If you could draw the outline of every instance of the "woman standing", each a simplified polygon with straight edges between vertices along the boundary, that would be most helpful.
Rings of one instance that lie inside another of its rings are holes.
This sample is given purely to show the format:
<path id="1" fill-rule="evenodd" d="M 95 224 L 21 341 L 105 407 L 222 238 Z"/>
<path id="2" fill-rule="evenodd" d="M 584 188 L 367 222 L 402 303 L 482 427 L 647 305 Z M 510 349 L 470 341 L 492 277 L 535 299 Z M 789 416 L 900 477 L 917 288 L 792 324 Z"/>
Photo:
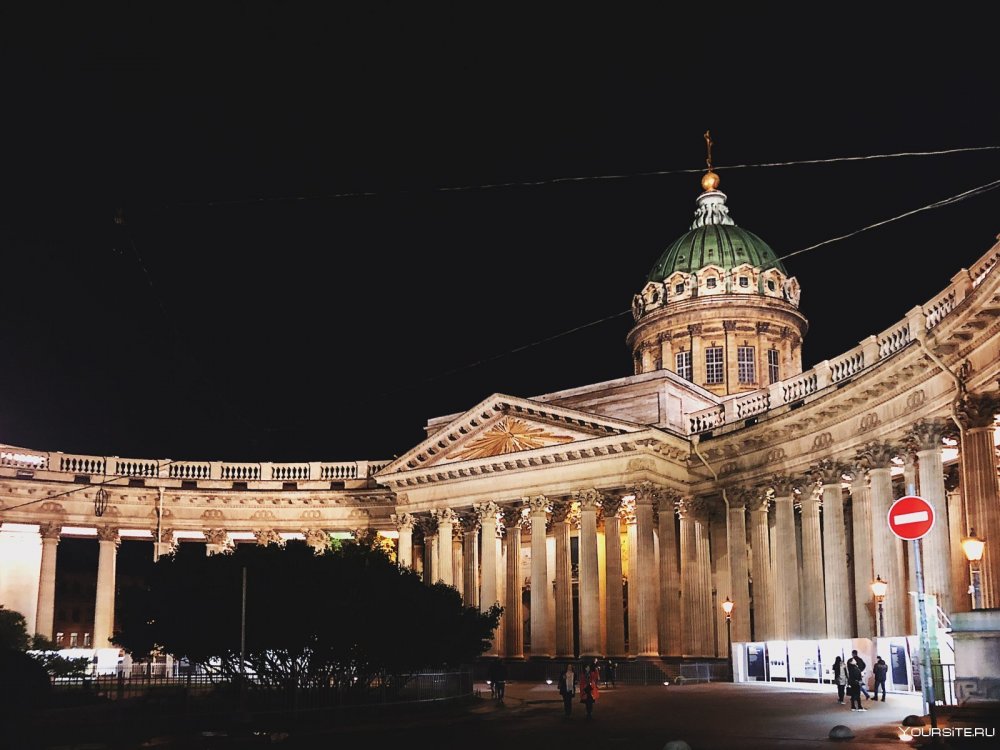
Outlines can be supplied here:
<path id="1" fill-rule="evenodd" d="M 572 664 L 567 664 L 565 670 L 560 674 L 558 688 L 564 702 L 565 715 L 570 717 L 572 710 L 572 702 L 576 692 L 577 680 L 577 676 L 573 669 Z"/>
<path id="2" fill-rule="evenodd" d="M 599 676 L 595 662 L 584 666 L 584 673 L 580 681 L 581 691 L 581 702 L 585 704 L 588 720 L 592 717 L 593 706 L 599 696 L 598 682 Z"/>
<path id="3" fill-rule="evenodd" d="M 832 666 L 834 680 L 837 686 L 838 694 L 838 703 L 843 705 L 844 701 L 845 691 L 848 680 L 848 672 L 846 664 L 842 660 L 841 656 L 837 656 Z"/>

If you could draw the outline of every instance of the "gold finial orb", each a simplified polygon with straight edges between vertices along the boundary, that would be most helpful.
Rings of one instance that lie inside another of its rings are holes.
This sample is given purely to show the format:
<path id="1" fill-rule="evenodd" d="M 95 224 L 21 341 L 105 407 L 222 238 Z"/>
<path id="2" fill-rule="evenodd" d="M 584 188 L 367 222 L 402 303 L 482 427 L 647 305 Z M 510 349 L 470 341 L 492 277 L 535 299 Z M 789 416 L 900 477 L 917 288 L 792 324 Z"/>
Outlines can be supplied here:
<path id="1" fill-rule="evenodd" d="M 707 192 L 717 190 L 720 180 L 719 176 L 713 171 L 709 170 L 701 179 L 701 184 L 703 191 Z"/>

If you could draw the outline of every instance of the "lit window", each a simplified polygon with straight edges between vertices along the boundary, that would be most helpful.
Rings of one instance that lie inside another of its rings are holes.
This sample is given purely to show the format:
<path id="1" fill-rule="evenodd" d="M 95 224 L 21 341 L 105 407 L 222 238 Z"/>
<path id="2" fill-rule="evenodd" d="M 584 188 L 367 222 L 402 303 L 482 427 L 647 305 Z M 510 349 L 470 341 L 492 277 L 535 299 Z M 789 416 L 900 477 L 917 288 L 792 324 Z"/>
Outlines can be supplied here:
<path id="1" fill-rule="evenodd" d="M 78 633 L 70 633 L 70 641 L 69 648 L 78 648 Z"/>
<path id="2" fill-rule="evenodd" d="M 754 347 L 738 347 L 737 353 L 738 367 L 738 382 L 745 384 L 750 384 L 756 381 L 755 374 L 754 351 Z"/>
<path id="3" fill-rule="evenodd" d="M 742 276 L 739 279 L 739 286 L 743 288 L 748 288 L 749 284 L 749 280 L 748 277 Z"/>
<path id="4" fill-rule="evenodd" d="M 722 347 L 711 347 L 706 349 L 705 357 L 706 359 L 706 384 L 719 384 L 723 383 L 723 351 Z"/>
<path id="5" fill-rule="evenodd" d="M 768 368 L 769 380 L 771 384 L 778 382 L 780 379 L 779 362 L 779 352 L 775 349 L 770 349 L 768 352 Z"/>
<path id="6" fill-rule="evenodd" d="M 690 381 L 692 380 L 692 365 L 691 352 L 680 352 L 676 354 L 676 372 L 680 377 Z"/>
<path id="7" fill-rule="evenodd" d="M 83 647 L 88 649 L 91 645 L 91 633 L 84 633 L 83 642 Z"/>
<path id="8" fill-rule="evenodd" d="M 64 633 L 61 632 L 57 632 L 54 641 L 56 645 L 61 646 L 63 645 Z"/>
<path id="9" fill-rule="evenodd" d="M 767 287 L 769 291 L 775 291 L 776 287 L 775 282 L 772 280 L 768 280 L 767 283 Z"/>
<path id="10" fill-rule="evenodd" d="M 680 283 L 675 286 L 675 293 L 678 294 L 682 294 L 684 291 L 684 283 Z"/>
<path id="11" fill-rule="evenodd" d="M 715 288 L 717 283 L 717 279 L 713 277 L 711 277 L 706 280 L 706 284 L 707 288 Z"/>

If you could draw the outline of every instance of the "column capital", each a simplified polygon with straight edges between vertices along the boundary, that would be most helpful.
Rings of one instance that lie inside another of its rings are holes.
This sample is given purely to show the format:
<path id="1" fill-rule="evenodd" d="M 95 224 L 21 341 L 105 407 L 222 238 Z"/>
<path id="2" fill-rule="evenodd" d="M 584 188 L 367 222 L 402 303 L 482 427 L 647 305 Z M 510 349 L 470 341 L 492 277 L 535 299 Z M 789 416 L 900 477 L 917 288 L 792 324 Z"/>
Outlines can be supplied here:
<path id="1" fill-rule="evenodd" d="M 501 510 L 504 528 L 509 529 L 520 526 L 523 522 L 523 505 L 519 504 L 501 506 Z"/>
<path id="2" fill-rule="evenodd" d="M 209 529 L 202 531 L 207 544 L 231 547 L 232 543 L 229 538 L 227 530 L 223 529 Z"/>
<path id="3" fill-rule="evenodd" d="M 426 514 L 422 514 L 416 517 L 416 520 L 425 537 L 437 535 L 438 527 L 436 515 L 432 512 Z"/>
<path id="4" fill-rule="evenodd" d="M 413 515 L 409 513 L 402 513 L 398 514 L 393 514 L 389 517 L 398 531 L 408 530 L 412 532 L 415 524 L 415 519 Z"/>
<path id="5" fill-rule="evenodd" d="M 892 459 L 900 454 L 900 448 L 892 443 L 881 441 L 870 441 L 864 445 L 864 447 L 858 450 L 857 457 L 857 462 L 869 470 L 878 469 L 887 469 L 892 467 Z"/>
<path id="6" fill-rule="evenodd" d="M 480 520 L 479 515 L 475 512 L 465 512 L 460 515 L 458 524 L 464 533 L 475 533 L 480 527 Z"/>
<path id="7" fill-rule="evenodd" d="M 788 497 L 794 495 L 796 489 L 800 488 L 802 484 L 802 479 L 785 474 L 777 474 L 772 476 L 768 483 L 773 492 L 776 497 Z"/>
<path id="8" fill-rule="evenodd" d="M 488 522 L 496 523 L 497 517 L 500 511 L 499 505 L 491 500 L 486 502 L 478 503 L 473 505 L 473 511 L 481 524 Z"/>
<path id="9" fill-rule="evenodd" d="M 747 508 L 752 512 L 756 512 L 763 511 L 765 514 L 769 510 L 771 502 L 771 492 L 769 487 L 763 486 L 758 486 L 751 489 L 748 494 Z"/>
<path id="10" fill-rule="evenodd" d="M 625 496 L 621 493 L 616 492 L 614 493 L 603 493 L 601 502 L 602 510 L 602 515 L 606 518 L 618 515 L 622 509 Z"/>
<path id="11" fill-rule="evenodd" d="M 559 499 L 561 500 L 554 501 L 552 507 L 552 523 L 563 523 L 570 519 L 570 516 L 572 512 L 572 501 L 565 499 Z"/>
<path id="12" fill-rule="evenodd" d="M 843 479 L 843 474 L 849 469 L 844 464 L 830 459 L 822 459 L 812 467 L 812 472 L 815 480 L 824 485 L 838 485 L 842 483 Z"/>
<path id="13" fill-rule="evenodd" d="M 550 507 L 550 501 L 545 495 L 538 495 L 530 499 L 528 503 L 529 511 L 531 517 L 535 517 L 540 516 L 544 518 L 548 512 Z"/>
<path id="14" fill-rule="evenodd" d="M 851 491 L 852 495 L 857 491 L 868 487 L 870 479 L 866 466 L 860 461 L 856 461 L 846 473 L 850 475 L 851 479 Z"/>
<path id="15" fill-rule="evenodd" d="M 655 493 L 656 489 L 652 482 L 648 481 L 642 481 L 628 488 L 628 492 L 634 495 L 636 505 L 652 505 L 655 499 Z"/>
<path id="16" fill-rule="evenodd" d="M 942 439 L 949 430 L 949 426 L 944 419 L 936 418 L 932 419 L 921 419 L 911 427 L 906 436 L 906 441 L 913 452 L 920 452 L 932 450 L 940 450 L 942 446 Z"/>
<path id="17" fill-rule="evenodd" d="M 996 394 L 973 394 L 965 393 L 958 403 L 955 410 L 957 419 L 961 422 L 964 429 L 984 428 L 994 426 L 994 416 L 1000 409 L 1000 401 Z"/>
<path id="18" fill-rule="evenodd" d="M 330 539 L 329 533 L 322 529 L 303 529 L 306 544 L 317 554 L 321 554 L 328 547 Z M 411 520 L 409 527 L 412 530 L 412 517 L 405 513 Z"/>
<path id="19" fill-rule="evenodd" d="M 961 473 L 957 464 L 954 464 L 946 468 L 944 480 L 945 482 L 945 488 L 947 492 L 952 492 L 959 488 L 961 484 Z"/>
<path id="20" fill-rule="evenodd" d="M 116 546 L 120 544 L 119 529 L 106 524 L 105 526 L 97 527 L 97 537 L 100 542 L 113 542 Z"/>
<path id="21" fill-rule="evenodd" d="M 252 532 L 256 540 L 257 545 L 262 546 L 266 546 L 273 544 L 283 548 L 285 541 L 275 529 L 254 529 Z"/>
<path id="22" fill-rule="evenodd" d="M 715 507 L 707 497 L 687 497 L 680 500 L 678 504 L 678 515 L 682 518 L 703 522 L 707 521 L 710 517 Z"/>
<path id="23" fill-rule="evenodd" d="M 431 511 L 432 515 L 437 523 L 438 524 L 454 524 L 457 519 L 455 511 L 450 508 L 445 508 L 441 509 L 438 509 Z"/>
<path id="24" fill-rule="evenodd" d="M 59 541 L 62 529 L 62 525 L 57 523 L 44 523 L 39 525 L 39 531 L 40 535 L 43 540 L 53 540 Z"/>
<path id="25" fill-rule="evenodd" d="M 575 493 L 575 499 L 579 502 L 581 511 L 596 511 L 601 507 L 602 495 L 597 489 L 589 489 Z"/>

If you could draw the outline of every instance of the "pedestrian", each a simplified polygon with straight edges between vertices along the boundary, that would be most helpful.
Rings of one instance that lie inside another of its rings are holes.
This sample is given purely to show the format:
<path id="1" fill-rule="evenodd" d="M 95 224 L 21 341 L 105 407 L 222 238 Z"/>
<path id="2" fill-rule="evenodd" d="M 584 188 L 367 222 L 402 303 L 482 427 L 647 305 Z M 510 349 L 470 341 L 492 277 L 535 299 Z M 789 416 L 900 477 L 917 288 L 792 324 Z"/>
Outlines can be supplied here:
<path id="1" fill-rule="evenodd" d="M 866 667 L 866 662 L 858 654 L 857 650 L 852 650 L 852 657 L 856 662 L 861 672 L 862 677 L 859 684 L 861 693 L 865 696 L 866 699 L 871 700 L 871 696 L 867 688 L 865 675 Z"/>
<path id="2" fill-rule="evenodd" d="M 878 656 L 876 662 L 873 667 L 874 683 L 873 691 L 876 700 L 878 700 L 879 687 L 881 686 L 882 692 L 881 702 L 885 702 L 886 696 L 886 689 L 885 685 L 887 674 L 888 666 L 881 656 Z"/>
<path id="3" fill-rule="evenodd" d="M 867 709 L 863 708 L 861 702 L 861 688 L 862 672 L 858 664 L 858 659 L 853 656 L 847 661 L 848 679 L 848 689 L 851 700 L 851 711 L 866 711 Z"/>
<path id="4" fill-rule="evenodd" d="M 838 696 L 838 704 L 844 704 L 845 690 L 847 686 L 848 678 L 847 666 L 838 654 L 832 666 L 833 677 L 834 681 L 837 686 Z"/>
<path id="5" fill-rule="evenodd" d="M 608 658 L 605 665 L 604 677 L 605 683 L 606 688 L 610 682 L 611 687 L 615 687 L 615 663 Z"/>
<path id="6" fill-rule="evenodd" d="M 564 710 L 567 717 L 571 716 L 572 710 L 572 703 L 576 693 L 577 683 L 577 676 L 571 663 L 567 665 L 563 672 L 560 674 L 558 688 L 564 703 Z"/>
<path id="7" fill-rule="evenodd" d="M 596 662 L 586 665 L 580 681 L 581 701 L 585 705 L 588 719 L 592 718 L 593 705 L 599 699 L 599 689 L 598 685 L 599 675 L 597 669 Z"/>
<path id="8" fill-rule="evenodd" d="M 506 668 L 502 660 L 498 659 L 491 663 L 489 674 L 491 685 L 491 690 L 495 698 L 501 703 L 503 703 L 507 675 Z"/>

